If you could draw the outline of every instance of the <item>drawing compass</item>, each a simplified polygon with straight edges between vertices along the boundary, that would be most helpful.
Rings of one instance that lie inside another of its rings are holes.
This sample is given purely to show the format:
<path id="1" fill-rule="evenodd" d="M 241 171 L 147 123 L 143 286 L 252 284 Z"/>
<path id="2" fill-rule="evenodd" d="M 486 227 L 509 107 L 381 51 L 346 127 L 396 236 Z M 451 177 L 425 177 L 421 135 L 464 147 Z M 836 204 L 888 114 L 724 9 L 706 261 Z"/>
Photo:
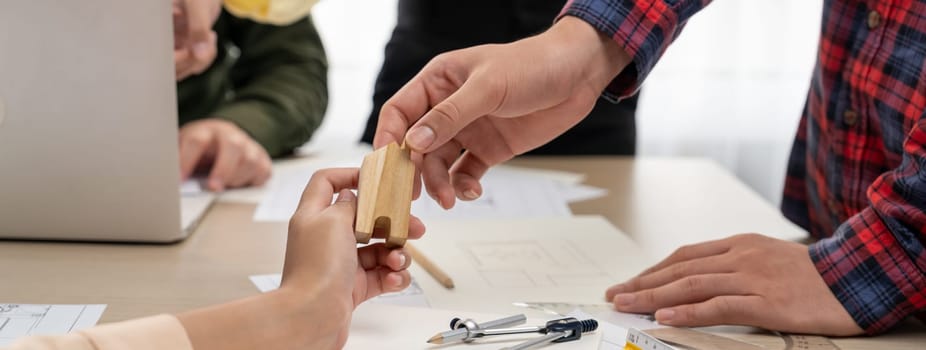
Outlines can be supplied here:
<path id="1" fill-rule="evenodd" d="M 597 329 L 598 323 L 594 319 L 580 320 L 570 317 L 548 321 L 544 326 L 528 326 L 509 328 L 505 328 L 519 325 L 526 322 L 526 315 L 520 314 L 479 324 L 470 319 L 464 320 L 455 317 L 450 324 L 451 330 L 440 333 L 429 339 L 427 343 L 440 344 L 445 344 L 453 342 L 460 342 L 469 343 L 478 338 L 489 336 L 520 334 L 531 334 L 538 333 L 542 336 L 505 349 L 514 350 L 522 350 L 553 343 L 559 343 L 572 341 L 580 339 L 583 333 L 591 332 Z"/>

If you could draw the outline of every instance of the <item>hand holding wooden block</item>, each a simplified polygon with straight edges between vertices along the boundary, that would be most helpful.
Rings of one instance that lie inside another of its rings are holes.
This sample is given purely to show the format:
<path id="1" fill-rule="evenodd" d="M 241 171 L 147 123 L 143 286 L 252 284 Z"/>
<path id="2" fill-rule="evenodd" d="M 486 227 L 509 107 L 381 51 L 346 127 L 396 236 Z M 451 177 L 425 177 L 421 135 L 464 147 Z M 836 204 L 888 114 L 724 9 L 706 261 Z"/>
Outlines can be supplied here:
<path id="1" fill-rule="evenodd" d="M 358 206 L 355 227 L 355 235 L 358 243 L 368 243 L 375 233 L 384 235 L 387 246 L 398 247 L 404 246 L 408 235 L 410 213 L 414 182 L 415 167 L 410 158 L 410 149 L 392 143 L 365 156 L 360 171 L 358 191 Z"/>

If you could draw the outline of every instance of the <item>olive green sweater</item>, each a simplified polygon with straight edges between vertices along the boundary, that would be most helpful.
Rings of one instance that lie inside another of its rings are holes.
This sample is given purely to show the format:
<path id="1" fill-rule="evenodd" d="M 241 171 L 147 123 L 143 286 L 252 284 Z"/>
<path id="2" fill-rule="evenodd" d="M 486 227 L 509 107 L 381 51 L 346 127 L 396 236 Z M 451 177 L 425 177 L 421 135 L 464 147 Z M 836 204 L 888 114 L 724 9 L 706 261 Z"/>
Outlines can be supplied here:
<path id="1" fill-rule="evenodd" d="M 218 38 L 218 55 L 213 65 L 200 75 L 190 77 L 177 84 L 180 124 L 204 118 L 218 118 L 230 121 L 241 127 L 274 157 L 287 154 L 308 141 L 321 122 L 328 104 L 327 75 L 327 61 L 321 40 L 312 21 L 308 17 L 286 26 L 262 24 L 236 17 L 223 11 L 214 27 Z"/>

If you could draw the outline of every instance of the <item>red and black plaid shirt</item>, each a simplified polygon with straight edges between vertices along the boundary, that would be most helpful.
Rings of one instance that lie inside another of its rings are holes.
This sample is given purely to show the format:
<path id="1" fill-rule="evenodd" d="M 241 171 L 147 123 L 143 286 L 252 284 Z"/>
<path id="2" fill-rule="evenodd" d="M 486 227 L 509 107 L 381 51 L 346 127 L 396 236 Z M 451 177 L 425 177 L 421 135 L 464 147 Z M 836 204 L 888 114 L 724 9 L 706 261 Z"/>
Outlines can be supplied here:
<path id="1" fill-rule="evenodd" d="M 926 121 L 926 0 L 824 0 L 821 37 L 816 67 L 788 166 L 782 211 L 790 219 L 823 240 L 811 246 L 810 255 L 821 275 L 837 298 L 862 328 L 872 334 L 884 331 L 912 314 L 921 314 L 926 308 Z M 570 0 L 562 14 L 579 17 L 613 38 L 633 57 L 633 64 L 613 82 L 607 92 L 613 96 L 625 96 L 635 91 L 690 16 L 709 4 L 710 0 Z"/>

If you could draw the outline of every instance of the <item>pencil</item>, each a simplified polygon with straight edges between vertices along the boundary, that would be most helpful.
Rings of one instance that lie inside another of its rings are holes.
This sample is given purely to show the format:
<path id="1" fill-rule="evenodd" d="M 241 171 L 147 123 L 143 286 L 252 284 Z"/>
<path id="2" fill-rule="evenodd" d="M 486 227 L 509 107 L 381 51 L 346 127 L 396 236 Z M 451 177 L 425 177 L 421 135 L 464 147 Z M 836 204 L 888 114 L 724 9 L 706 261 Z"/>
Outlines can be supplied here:
<path id="1" fill-rule="evenodd" d="M 406 243 L 404 249 L 415 263 L 416 262 L 438 282 L 447 289 L 454 289 L 454 283 L 450 276 L 424 255 L 410 243 Z"/>

